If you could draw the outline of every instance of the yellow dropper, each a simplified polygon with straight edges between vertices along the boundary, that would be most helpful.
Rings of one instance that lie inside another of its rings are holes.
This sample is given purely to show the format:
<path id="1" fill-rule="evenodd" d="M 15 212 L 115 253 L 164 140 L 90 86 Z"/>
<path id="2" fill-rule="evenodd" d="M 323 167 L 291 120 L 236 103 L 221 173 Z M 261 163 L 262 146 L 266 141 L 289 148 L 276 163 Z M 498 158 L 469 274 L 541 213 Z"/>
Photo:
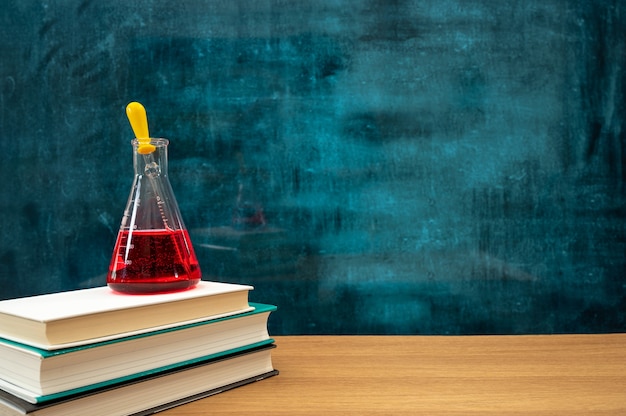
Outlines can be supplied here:
<path id="1" fill-rule="evenodd" d="M 150 139 L 146 111 L 143 105 L 138 102 L 130 102 L 126 108 L 126 113 L 134 133 L 139 143 L 137 150 L 138 153 L 143 154 L 149 154 L 155 151 L 156 147 L 150 143 Z"/>

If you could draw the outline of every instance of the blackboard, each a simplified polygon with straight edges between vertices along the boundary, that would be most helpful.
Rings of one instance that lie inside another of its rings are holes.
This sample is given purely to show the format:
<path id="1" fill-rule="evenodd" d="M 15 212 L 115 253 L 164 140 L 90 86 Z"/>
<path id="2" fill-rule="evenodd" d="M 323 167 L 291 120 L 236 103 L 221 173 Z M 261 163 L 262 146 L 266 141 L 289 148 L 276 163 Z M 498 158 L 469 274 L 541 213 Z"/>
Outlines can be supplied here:
<path id="1" fill-rule="evenodd" d="M 253 300 L 280 306 L 270 323 L 273 334 L 317 333 L 446 334 L 600 332 L 626 330 L 625 75 L 626 14 L 624 1 L 531 0 L 526 2 L 385 0 L 249 1 L 39 1 L 11 1 L 0 10 L 0 299 L 103 285 L 132 178 L 131 130 L 123 112 L 127 102 L 138 100 L 146 106 L 153 135 L 170 139 L 170 179 L 206 279 L 254 284 Z M 240 189 L 255 209 L 262 209 L 267 224 L 242 230 L 234 226 Z"/>

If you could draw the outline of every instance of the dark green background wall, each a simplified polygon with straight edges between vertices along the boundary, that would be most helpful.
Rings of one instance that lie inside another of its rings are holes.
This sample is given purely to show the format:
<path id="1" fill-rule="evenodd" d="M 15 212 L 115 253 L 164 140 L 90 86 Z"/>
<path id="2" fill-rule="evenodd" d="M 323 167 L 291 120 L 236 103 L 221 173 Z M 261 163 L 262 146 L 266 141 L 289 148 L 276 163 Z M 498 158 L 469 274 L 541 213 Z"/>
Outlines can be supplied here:
<path id="1" fill-rule="evenodd" d="M 527 1 L 460 0 L 188 1 L 44 1 L 12 0 L 0 8 L 0 299 L 102 285 L 132 179 L 131 132 L 123 110 L 129 101 L 138 100 L 147 107 L 152 135 L 170 138 L 170 178 L 206 278 L 253 284 L 252 300 L 280 305 L 271 322 L 272 333 L 536 333 L 626 331 L 626 94 L 626 1 L 531 0 Z M 262 206 L 269 225 L 262 229 L 240 231 L 230 228 L 240 183 L 253 203 Z"/>

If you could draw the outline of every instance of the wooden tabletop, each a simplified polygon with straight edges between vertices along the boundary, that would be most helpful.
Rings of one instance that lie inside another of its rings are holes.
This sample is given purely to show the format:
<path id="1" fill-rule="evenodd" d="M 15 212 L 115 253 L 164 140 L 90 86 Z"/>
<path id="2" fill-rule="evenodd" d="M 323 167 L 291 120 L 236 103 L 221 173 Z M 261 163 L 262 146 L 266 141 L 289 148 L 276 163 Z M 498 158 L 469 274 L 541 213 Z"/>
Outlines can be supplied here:
<path id="1" fill-rule="evenodd" d="M 163 412 L 164 416 L 235 415 L 313 415 L 318 416 L 341 415 L 567 415 L 626 415 L 626 334 L 603 335 L 483 336 L 292 336 L 276 337 L 277 349 L 273 350 L 274 365 L 281 372 L 278 376 Z"/>

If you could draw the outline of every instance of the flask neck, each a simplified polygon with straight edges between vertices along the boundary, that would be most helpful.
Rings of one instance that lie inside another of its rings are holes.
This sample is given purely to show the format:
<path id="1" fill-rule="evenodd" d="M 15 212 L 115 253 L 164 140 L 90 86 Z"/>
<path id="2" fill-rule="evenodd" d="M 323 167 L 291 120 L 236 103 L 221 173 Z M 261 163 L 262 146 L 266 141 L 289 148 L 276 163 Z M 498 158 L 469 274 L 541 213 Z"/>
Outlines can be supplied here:
<path id="1" fill-rule="evenodd" d="M 159 176 L 163 177 L 167 176 L 168 166 L 168 155 L 167 150 L 169 142 L 167 139 L 159 138 L 150 138 L 150 144 L 154 146 L 155 150 L 152 153 L 142 154 L 137 151 L 140 144 L 137 139 L 132 140 L 133 152 L 133 163 L 135 174 L 141 176 L 145 175 L 155 177 Z"/>

